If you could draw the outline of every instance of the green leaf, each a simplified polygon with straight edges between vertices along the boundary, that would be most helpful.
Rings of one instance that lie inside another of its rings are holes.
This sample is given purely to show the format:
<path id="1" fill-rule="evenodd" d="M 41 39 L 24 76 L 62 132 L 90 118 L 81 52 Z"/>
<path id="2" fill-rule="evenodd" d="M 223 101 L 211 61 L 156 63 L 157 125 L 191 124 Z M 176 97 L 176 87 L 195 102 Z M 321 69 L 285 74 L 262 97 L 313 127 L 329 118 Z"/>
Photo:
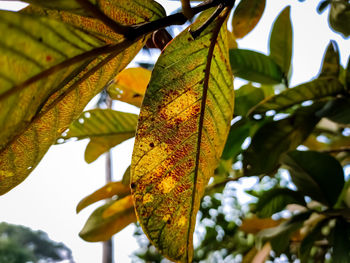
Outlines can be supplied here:
<path id="1" fill-rule="evenodd" d="M 222 158 L 225 160 L 232 159 L 230 158 L 235 158 L 242 150 L 241 146 L 245 140 L 250 134 L 250 129 L 252 125 L 253 124 L 245 119 L 242 119 L 231 126 L 227 140 L 222 154 Z"/>
<path id="2" fill-rule="evenodd" d="M 348 59 L 347 66 L 345 76 L 345 86 L 347 91 L 349 92 L 350 90 L 350 55 Z"/>
<path id="3" fill-rule="evenodd" d="M 256 26 L 260 19 L 263 13 L 265 8 L 266 0 L 243 0 L 239 2 L 239 3 L 234 12 L 232 22 L 233 32 L 236 38 L 242 38 L 248 34 Z"/>
<path id="4" fill-rule="evenodd" d="M 108 203 L 98 208 L 91 214 L 83 228 L 78 235 L 86 241 L 93 242 L 105 241 L 110 239 L 113 235 L 117 233 L 131 223 L 137 220 L 135 214 L 131 194 L 121 199 L 109 201 Z"/>
<path id="5" fill-rule="evenodd" d="M 338 78 L 340 70 L 340 64 L 339 60 L 340 58 L 339 49 L 337 44 L 335 41 L 331 40 L 327 48 L 323 59 L 322 66 L 320 71 L 319 78 L 326 77 L 331 77 Z"/>
<path id="6" fill-rule="evenodd" d="M 320 117 L 325 117 L 337 123 L 344 124 L 350 124 L 350 99 L 348 98 L 337 98 L 339 99 L 330 100 L 321 110 L 316 113 Z"/>
<path id="7" fill-rule="evenodd" d="M 346 263 L 350 262 L 350 223 L 341 218 L 337 218 L 336 225 L 333 234 L 333 241 L 332 239 L 333 251 L 332 256 L 333 262 Z"/>
<path id="8" fill-rule="evenodd" d="M 283 74 L 280 67 L 269 57 L 263 54 L 254 51 L 242 49 L 230 49 L 229 54 L 230 61 L 232 72 L 234 76 L 238 77 L 254 82 L 265 84 L 277 84 L 282 82 L 283 78 Z"/>
<path id="9" fill-rule="evenodd" d="M 293 35 L 292 26 L 290 18 L 290 6 L 287 6 L 279 15 L 275 21 L 272 29 L 269 42 L 270 52 L 270 56 L 281 68 L 284 75 L 288 77 L 291 64 L 292 53 L 293 47 Z"/>
<path id="10" fill-rule="evenodd" d="M 327 205 L 331 208 L 336 203 L 344 185 L 344 173 L 341 165 L 335 158 L 327 154 L 313 151 L 291 151 L 283 156 L 281 160 L 282 164 L 286 166 L 290 173 L 293 182 L 297 187 L 299 191 L 315 200 Z"/>
<path id="11" fill-rule="evenodd" d="M 259 232 L 257 236 L 257 243 L 261 245 L 262 244 L 267 241 L 270 241 L 273 250 L 278 256 L 286 250 L 288 246 L 290 241 L 290 237 L 292 234 L 303 226 L 304 221 L 308 219 L 312 212 L 308 211 L 307 212 L 303 212 L 293 216 L 290 220 L 286 221 L 276 227 L 268 229 L 265 229 Z"/>
<path id="12" fill-rule="evenodd" d="M 264 99 L 264 93 L 262 89 L 255 87 L 251 84 L 250 83 L 241 87 L 237 90 L 235 92 L 235 107 L 234 111 L 235 115 L 246 116 L 250 109 Z"/>
<path id="13" fill-rule="evenodd" d="M 326 9 L 331 2 L 331 0 L 322 0 L 317 7 L 317 12 L 320 14 Z"/>
<path id="14" fill-rule="evenodd" d="M 1 32 L 7 36 L 0 39 L 1 46 L 0 109 L 0 194 L 4 194 L 24 180 L 39 162 L 49 148 L 69 125 L 74 120 L 80 115 L 86 105 L 119 71 L 123 69 L 144 45 L 144 39 L 132 41 L 125 40 L 123 36 L 118 35 L 96 20 L 62 12 L 38 9 L 43 15 L 53 17 L 59 20 L 64 18 L 65 23 L 59 22 L 46 17 L 38 17 L 33 14 L 15 13 L 2 11 L 0 17 Z M 145 19 L 152 20 L 159 18 L 159 5 L 152 1 L 148 0 L 142 6 L 146 5 L 150 8 L 139 14 L 134 13 L 135 6 L 141 7 L 136 3 L 128 1 L 117 1 L 121 7 L 109 9 L 117 12 L 116 20 L 126 24 L 130 22 L 143 23 Z M 78 29 L 79 25 L 83 26 L 83 30 Z"/>
<path id="15" fill-rule="evenodd" d="M 130 194 L 130 190 L 129 186 L 124 184 L 121 182 L 109 182 L 104 186 L 81 200 L 78 204 L 76 210 L 78 214 L 81 210 L 94 203 L 105 199 L 110 198 L 116 195 L 118 196 L 118 199 Z"/>
<path id="16" fill-rule="evenodd" d="M 274 214 L 282 210 L 289 204 L 299 204 L 305 206 L 306 204 L 304 200 L 304 196 L 298 192 L 285 188 L 275 188 L 265 192 L 260 196 L 258 201 L 256 205 L 255 212 L 256 210 L 258 216 L 263 218 L 270 217 Z"/>
<path id="17" fill-rule="evenodd" d="M 350 35 L 350 26 L 349 28 L 350 20 L 350 5 L 349 1 L 345 0 L 340 0 L 338 1 L 331 1 L 331 9 L 329 15 L 329 23 L 332 29 L 337 32 L 342 33 L 343 37 L 348 38 Z"/>
<path id="18" fill-rule="evenodd" d="M 66 136 L 61 137 L 66 140 L 74 137 L 79 140 L 83 139 L 90 138 L 90 141 L 86 148 L 85 157 L 86 162 L 90 163 L 94 161 L 102 154 L 108 151 L 108 150 L 124 141 L 135 136 L 137 122 L 138 116 L 134 114 L 116 111 L 109 109 L 96 109 L 84 112 L 83 112 L 80 117 L 69 126 L 69 131 Z"/>
<path id="19" fill-rule="evenodd" d="M 318 104 L 307 107 L 303 107 L 299 109 L 292 115 L 284 119 L 266 123 L 257 131 L 253 137 L 250 145 L 247 150 L 243 152 L 243 166 L 245 175 L 248 176 L 272 173 L 278 166 L 278 162 L 281 154 L 294 149 L 306 139 L 320 119 L 314 113 L 322 106 Z"/>
<path id="20" fill-rule="evenodd" d="M 315 100 L 330 96 L 334 96 L 338 94 L 343 93 L 345 90 L 344 86 L 340 83 L 338 79 L 332 78 L 320 78 L 297 86 L 293 88 L 287 89 L 277 95 L 267 98 L 250 110 L 249 114 L 263 113 L 267 111 L 272 110 L 279 111 L 300 103 L 309 100 Z"/>
<path id="21" fill-rule="evenodd" d="M 329 220 L 328 218 L 325 219 L 317 223 L 307 235 L 305 236 L 300 245 L 299 251 L 301 263 L 307 263 L 309 262 L 310 254 L 311 250 L 314 245 L 315 241 L 322 239 L 322 228 L 328 224 Z"/>
<path id="22" fill-rule="evenodd" d="M 234 101 L 232 79 L 228 56 L 227 30 L 224 24 L 225 15 L 216 19 L 194 40 L 189 30 L 185 30 L 170 42 L 160 56 L 152 73 L 152 77 L 141 108 L 131 166 L 131 186 L 137 214 L 144 232 L 163 255 L 174 261 L 185 262 L 191 262 L 193 250 L 193 233 L 196 220 L 196 216 L 205 187 L 218 164 L 223 150 L 233 114 Z M 209 18 L 211 9 L 199 17 L 190 28 L 191 32 L 197 29 Z"/>

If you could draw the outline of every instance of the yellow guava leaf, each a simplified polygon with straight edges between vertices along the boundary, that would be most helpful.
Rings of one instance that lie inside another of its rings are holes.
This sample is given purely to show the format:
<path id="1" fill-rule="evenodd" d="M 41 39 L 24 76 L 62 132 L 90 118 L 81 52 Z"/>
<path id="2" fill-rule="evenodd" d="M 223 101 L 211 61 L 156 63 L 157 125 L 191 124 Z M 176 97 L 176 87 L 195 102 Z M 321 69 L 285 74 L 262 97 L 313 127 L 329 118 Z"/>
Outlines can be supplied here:
<path id="1" fill-rule="evenodd" d="M 108 203 L 98 208 L 91 214 L 83 228 L 78 235 L 86 241 L 92 242 L 96 242 L 109 240 L 112 236 L 124 228 L 131 223 L 136 222 L 136 215 L 135 215 L 133 203 L 131 195 L 129 195 L 121 199 L 109 201 Z"/>
<path id="2" fill-rule="evenodd" d="M 66 140 L 74 137 L 79 140 L 89 138 L 90 141 L 85 150 L 85 158 L 86 162 L 90 163 L 94 161 L 102 154 L 108 151 L 108 150 L 124 141 L 135 136 L 137 122 L 138 116 L 134 114 L 116 111 L 109 109 L 95 109 L 89 111 L 83 112 L 78 119 L 69 126 L 69 130 L 67 134 L 60 139 Z"/>
<path id="3" fill-rule="evenodd" d="M 263 13 L 265 8 L 266 0 L 241 0 L 235 10 L 232 21 L 233 32 L 236 38 L 242 38 L 248 34 L 256 26 L 260 19 Z"/>
<path id="4" fill-rule="evenodd" d="M 62 11 L 44 10 L 37 7 L 35 13 L 31 7 L 20 13 L 1 11 L 0 17 L 0 32 L 7 36 L 0 39 L 0 190 L 0 194 L 4 194 L 24 180 L 39 162 L 49 148 L 74 119 L 78 117 L 88 102 L 118 73 L 124 68 L 144 45 L 146 37 L 134 41 L 126 40 L 123 36 L 116 33 L 95 19 L 76 15 Z M 165 14 L 160 5 L 151 0 L 144 1 L 141 6 L 137 1 L 117 1 L 118 5 L 108 6 L 108 1 L 101 1 L 101 11 L 113 11 L 112 18 L 123 24 L 136 24 L 157 19 Z M 138 13 L 134 11 L 141 9 L 147 9 Z M 46 17 L 36 16 L 41 13 Z"/>
<path id="5" fill-rule="evenodd" d="M 227 35 L 227 27 L 223 24 L 225 17 L 220 16 L 211 23 L 195 40 L 189 31 L 185 30 L 180 34 L 164 49 L 155 66 L 141 109 L 135 141 L 131 167 L 131 187 L 138 218 L 143 229 L 150 240 L 159 250 L 161 254 L 174 261 L 183 262 L 191 262 L 193 251 L 193 233 L 196 220 L 196 216 L 204 190 L 218 163 L 225 143 L 233 113 L 234 102 L 232 73 L 229 65 Z M 211 13 L 205 12 L 189 29 L 193 31 L 199 28 L 206 20 Z"/>
<path id="6" fill-rule="evenodd" d="M 110 182 L 106 184 L 106 185 L 84 198 L 79 202 L 77 206 L 76 211 L 78 213 L 83 209 L 88 206 L 98 201 L 113 197 L 113 196 L 117 195 L 119 199 L 125 196 L 130 194 L 130 190 L 129 185 L 126 185 L 121 182 Z"/>
<path id="7" fill-rule="evenodd" d="M 108 87 L 107 91 L 112 99 L 119 100 L 131 104 L 135 106 L 140 107 L 148 84 L 150 80 L 151 75 L 151 71 L 140 67 L 138 68 L 128 68 L 120 72 Z"/>
<path id="8" fill-rule="evenodd" d="M 274 220 L 270 218 L 258 218 L 254 216 L 255 217 L 244 219 L 241 226 L 240 225 L 240 230 L 244 231 L 246 233 L 250 233 L 255 234 L 259 232 L 264 229 L 275 227 L 279 225 L 284 221 L 283 219 L 275 220 Z"/>

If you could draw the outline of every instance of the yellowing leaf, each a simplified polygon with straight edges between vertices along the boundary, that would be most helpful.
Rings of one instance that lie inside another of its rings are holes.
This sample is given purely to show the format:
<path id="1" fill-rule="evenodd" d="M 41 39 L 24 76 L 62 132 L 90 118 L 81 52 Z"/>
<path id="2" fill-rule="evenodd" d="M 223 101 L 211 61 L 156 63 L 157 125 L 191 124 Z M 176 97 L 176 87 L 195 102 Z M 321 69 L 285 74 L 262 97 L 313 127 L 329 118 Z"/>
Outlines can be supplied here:
<path id="1" fill-rule="evenodd" d="M 236 38 L 242 38 L 246 35 L 252 30 L 253 30 L 256 25 L 259 21 L 263 13 L 265 8 L 266 0 L 241 0 L 235 10 L 232 21 L 233 32 Z"/>
<path id="2" fill-rule="evenodd" d="M 240 225 L 240 230 L 245 231 L 243 232 L 255 234 L 259 232 L 264 229 L 270 228 L 278 226 L 281 222 L 285 221 L 283 219 L 275 220 L 274 220 L 270 218 L 263 218 L 263 219 L 255 217 L 251 217 L 253 218 L 244 219 L 241 226 Z"/>
<path id="3" fill-rule="evenodd" d="M 121 182 L 110 182 L 98 190 L 97 190 L 80 201 L 78 205 L 77 204 L 76 212 L 78 213 L 83 209 L 88 206 L 98 201 L 113 197 L 113 196 L 117 195 L 119 199 L 130 193 L 130 189 L 128 185 L 126 185 Z"/>
<path id="4" fill-rule="evenodd" d="M 121 199 L 111 201 L 104 205 L 98 208 L 91 214 L 83 228 L 79 234 L 85 241 L 94 242 L 109 240 L 112 236 L 124 228 L 131 223 L 136 221 L 136 217 L 133 206 L 132 197 L 129 195 Z"/>
<path id="5" fill-rule="evenodd" d="M 0 176 L 0 194 L 4 194 L 24 180 L 38 163 L 49 148 L 73 120 L 77 118 L 89 101 L 121 70 L 125 67 L 142 47 L 145 39 L 131 41 L 113 32 L 109 31 L 95 19 L 81 17 L 68 13 L 56 11 L 47 11 L 39 9 L 45 15 L 51 12 L 57 12 L 56 19 L 64 18 L 65 24 L 45 17 L 38 17 L 21 13 L 1 12 L 0 24 L 1 32 L 7 36 L 0 39 L 1 52 L 0 79 L 0 166 L 3 174 L 13 174 L 13 176 Z M 114 17 L 117 21 L 138 23 L 159 18 L 160 6 L 151 0 L 142 3 L 142 8 L 135 1 L 118 1 L 119 6 L 108 10 L 115 10 L 120 16 Z M 148 8 L 146 12 L 134 13 L 139 9 L 145 9 L 145 4 Z M 80 22 L 85 30 L 76 29 Z M 71 22 L 75 27 L 67 25 Z M 101 37 L 105 32 L 107 37 Z"/>
<path id="6" fill-rule="evenodd" d="M 85 150 L 85 158 L 86 162 L 90 163 L 96 160 L 99 156 L 107 151 L 111 148 L 130 138 L 135 136 L 137 121 L 138 116 L 134 114 L 116 111 L 109 109 L 95 109 L 82 113 L 80 117 L 69 126 L 69 132 L 62 139 L 68 139 L 74 137 L 80 140 L 81 139 L 90 138 L 90 141 Z"/>
<path id="7" fill-rule="evenodd" d="M 229 65 L 227 35 L 227 30 L 225 26 L 220 29 L 225 17 L 221 17 L 210 24 L 195 40 L 186 29 L 172 41 L 162 53 L 155 66 L 141 109 L 132 160 L 131 169 L 131 186 L 138 218 L 144 231 L 151 241 L 163 255 L 174 261 L 191 262 L 193 246 L 192 238 L 197 214 L 204 189 L 218 164 L 228 133 L 233 112 L 234 103 L 232 74 Z M 196 30 L 208 17 L 211 13 L 205 12 L 189 29 Z"/>
<path id="8" fill-rule="evenodd" d="M 140 107 L 148 84 L 151 76 L 151 71 L 140 67 L 141 68 L 130 68 L 126 69 L 119 73 L 109 86 L 108 85 L 107 91 L 112 99 L 118 100 Z"/>

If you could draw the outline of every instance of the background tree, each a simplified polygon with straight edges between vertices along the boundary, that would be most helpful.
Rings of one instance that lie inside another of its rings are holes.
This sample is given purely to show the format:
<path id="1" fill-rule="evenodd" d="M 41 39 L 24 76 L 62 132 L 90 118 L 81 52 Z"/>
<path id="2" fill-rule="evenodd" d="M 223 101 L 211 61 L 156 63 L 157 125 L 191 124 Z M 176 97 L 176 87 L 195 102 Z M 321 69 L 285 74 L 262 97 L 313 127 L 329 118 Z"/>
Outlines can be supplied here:
<path id="1" fill-rule="evenodd" d="M 121 142 L 136 135 L 132 164 L 120 182 L 111 182 L 78 203 L 77 212 L 100 199 L 113 198 L 109 202 L 93 212 L 80 234 L 87 241 L 106 240 L 132 222 L 136 221 L 135 210 L 143 230 L 162 255 L 174 261 L 187 262 L 215 258 L 260 262 L 268 258 L 286 257 L 291 261 L 298 258 L 303 262 L 318 262 L 331 258 L 336 262 L 349 261 L 349 218 L 348 185 L 344 178 L 344 167 L 348 165 L 349 87 L 350 72 L 349 65 L 342 67 L 339 62 L 339 50 L 335 42 L 331 41 L 325 52 L 319 74 L 314 79 L 295 87 L 290 87 L 293 38 L 290 7 L 286 7 L 277 17 L 271 30 L 268 55 L 236 47 L 235 38 L 242 38 L 254 28 L 264 11 L 265 1 L 242 1 L 234 8 L 234 1 L 207 1 L 189 9 L 189 1 L 182 1 L 183 13 L 165 16 L 161 7 L 153 2 L 121 1 L 107 8 L 102 1 L 98 4 L 81 0 L 68 4 L 63 1 L 48 4 L 41 1 L 29 1 L 33 4 L 20 14 L 4 13 L 5 28 L 12 29 L 17 21 L 32 23 L 38 30 L 30 34 L 23 28 L 21 37 L 35 39 L 26 48 L 31 51 L 43 43 L 52 50 L 61 48 L 55 38 L 64 36 L 71 49 L 65 48 L 63 55 L 51 54 L 41 57 L 32 52 L 31 63 L 39 67 L 41 71 L 29 63 L 24 64 L 32 71 L 24 71 L 12 59 L 15 52 L 22 60 L 28 60 L 28 52 L 24 55 L 7 47 L 19 36 L 6 38 L 5 46 L 7 63 L 3 70 L 3 92 L 0 96 L 0 108 L 4 110 L 0 158 L 2 183 L 0 189 L 4 193 L 22 181 L 37 164 L 48 148 L 74 120 L 60 140 L 91 138 L 85 153 L 85 159 L 90 162 Z M 141 107 L 140 116 L 109 110 L 94 109 L 79 115 L 87 102 L 104 87 L 111 97 Z M 141 68 L 124 70 L 112 79 L 142 47 L 148 33 L 152 33 L 153 44 L 163 50 L 151 73 Z M 241 180 L 252 176 L 260 178 L 255 189 L 250 192 L 256 199 L 255 205 L 236 213 L 244 205 L 238 203 L 233 194 L 229 194 L 230 204 L 225 204 L 225 187 L 229 182 Z M 331 2 L 330 25 L 346 37 L 348 30 L 349 1 Z M 166 31 L 156 31 L 168 25 L 185 23 L 188 18 L 200 13 L 194 22 L 171 41 Z M 192 237 L 198 209 L 204 234 L 193 253 Z M 232 74 L 250 82 L 238 89 L 233 100 Z M 139 257 L 148 260 L 162 260 L 151 248 Z M 233 32 L 227 31 L 226 22 L 233 8 Z M 12 67 L 24 75 L 15 81 L 9 75 Z M 281 179 L 287 172 L 292 179 L 286 183 Z M 318 10 L 322 11 L 329 1 L 322 1 Z M 234 216 L 224 213 L 229 205 Z M 23 106 L 19 109 L 11 106 L 15 102 Z M 35 154 L 29 156 L 24 150 Z M 42 24 L 50 26 L 41 29 Z"/>
<path id="2" fill-rule="evenodd" d="M 68 260 L 73 261 L 71 250 L 62 243 L 58 243 L 51 240 L 45 232 L 41 231 L 34 231 L 26 227 L 18 225 L 14 225 L 3 222 L 0 225 L 0 262 L 5 263 L 43 262 L 60 262 L 63 260 Z"/>

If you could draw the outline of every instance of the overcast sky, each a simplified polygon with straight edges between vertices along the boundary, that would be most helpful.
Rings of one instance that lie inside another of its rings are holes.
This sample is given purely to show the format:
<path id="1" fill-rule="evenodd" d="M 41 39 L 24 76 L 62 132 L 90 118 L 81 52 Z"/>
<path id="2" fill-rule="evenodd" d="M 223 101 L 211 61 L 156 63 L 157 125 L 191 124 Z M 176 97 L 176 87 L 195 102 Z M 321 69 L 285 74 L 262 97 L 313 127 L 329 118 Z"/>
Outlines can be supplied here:
<path id="1" fill-rule="evenodd" d="M 62 242 L 72 249 L 74 258 L 77 263 L 92 263 L 101 262 L 101 243 L 88 243 L 78 237 L 78 233 L 93 210 L 101 204 L 94 205 L 82 211 L 79 215 L 74 214 L 76 205 L 83 197 L 104 185 L 104 156 L 88 166 L 84 161 L 84 151 L 87 140 L 52 147 L 38 166 L 24 182 L 6 194 L 0 197 L 0 209 L 1 213 L 0 220 L 15 224 L 21 224 L 36 229 L 40 229 L 48 233 L 53 240 Z M 345 40 L 339 35 L 330 30 L 327 23 L 328 9 L 322 16 L 316 13 L 317 0 L 307 0 L 302 3 L 296 0 L 286 0 L 282 1 L 268 0 L 264 15 L 255 30 L 239 42 L 239 47 L 252 49 L 267 53 L 269 32 L 273 21 L 282 9 L 288 4 L 292 5 L 291 12 L 294 34 L 294 42 L 292 86 L 309 80 L 318 73 L 324 50 L 331 39 L 335 39 L 340 48 L 342 65 L 345 66 L 350 50 L 350 40 Z M 116 249 L 115 256 L 116 262 L 130 262 L 130 254 L 137 246 L 132 236 L 134 226 L 130 226 L 116 235 L 115 242 Z M 114 179 L 119 180 L 127 166 L 130 164 L 133 141 L 129 140 L 113 151 Z M 0 1 L 0 9 L 19 8 L 18 2 L 10 1 Z M 119 104 L 114 108 L 125 111 L 131 110 L 135 112 L 135 108 Z M 169 4 L 174 5 L 174 1 L 160 1 L 171 10 Z"/>

